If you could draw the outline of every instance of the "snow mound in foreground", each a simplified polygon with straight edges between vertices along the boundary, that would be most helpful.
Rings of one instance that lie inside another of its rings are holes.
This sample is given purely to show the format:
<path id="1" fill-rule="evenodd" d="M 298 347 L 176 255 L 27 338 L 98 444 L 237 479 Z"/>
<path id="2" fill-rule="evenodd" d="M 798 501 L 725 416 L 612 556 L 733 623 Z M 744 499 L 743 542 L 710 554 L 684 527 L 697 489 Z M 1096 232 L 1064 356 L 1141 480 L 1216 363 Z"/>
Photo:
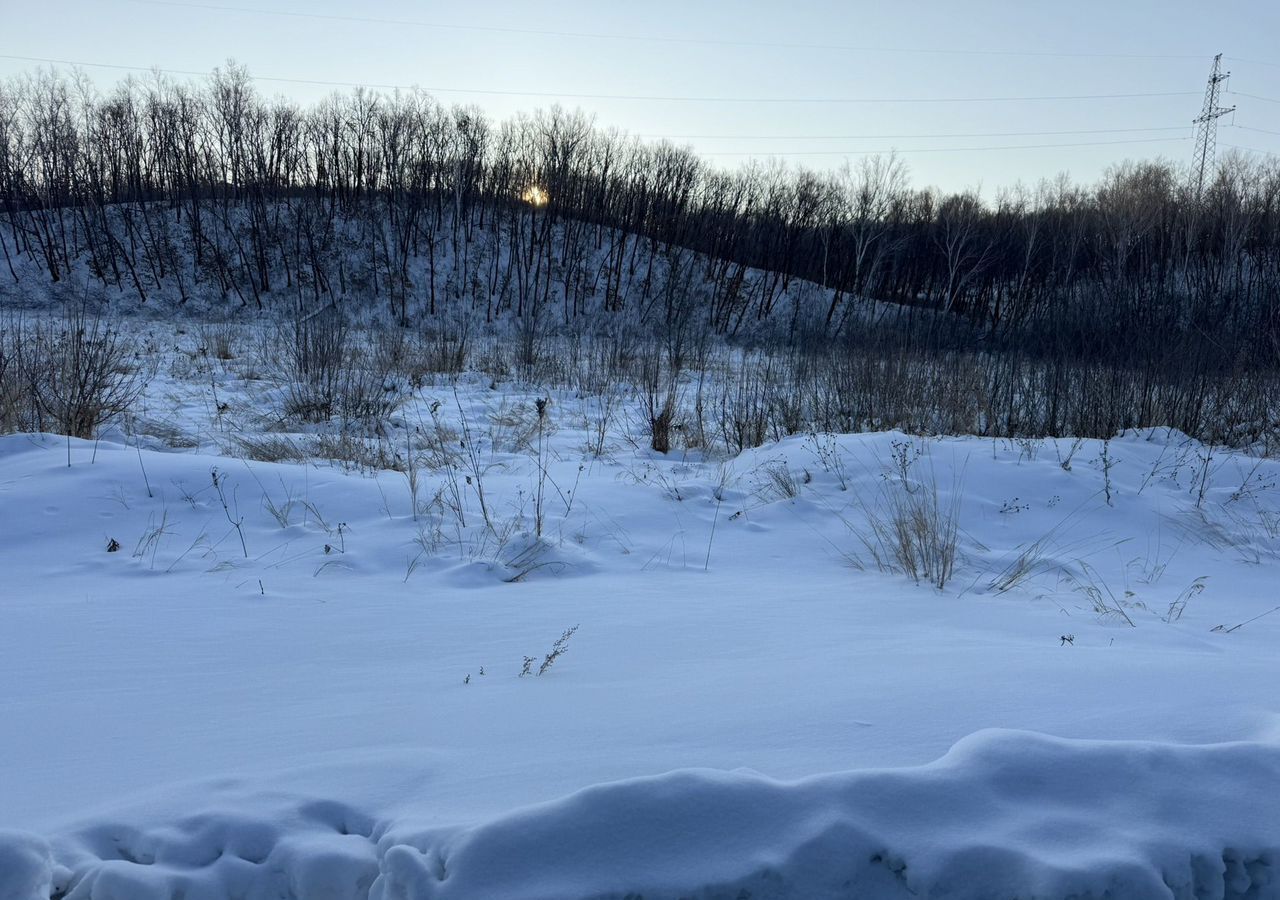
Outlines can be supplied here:
<path id="1" fill-rule="evenodd" d="M 294 801 L 289 809 L 203 813 L 159 827 L 100 823 L 51 841 L 14 833 L 0 834 L 0 899 L 61 897 L 100 900 L 240 898 L 320 900 L 439 898 L 645 898 L 1040 898 L 1280 898 L 1280 746 L 1256 743 L 1185 746 L 1152 743 L 1068 741 L 1029 733 L 992 730 L 969 736 L 934 764 L 916 768 L 856 771 L 782 783 L 745 771 L 691 770 L 591 787 L 558 801 L 524 809 L 476 826 L 419 828 L 406 821 L 379 823 L 338 802 Z"/>

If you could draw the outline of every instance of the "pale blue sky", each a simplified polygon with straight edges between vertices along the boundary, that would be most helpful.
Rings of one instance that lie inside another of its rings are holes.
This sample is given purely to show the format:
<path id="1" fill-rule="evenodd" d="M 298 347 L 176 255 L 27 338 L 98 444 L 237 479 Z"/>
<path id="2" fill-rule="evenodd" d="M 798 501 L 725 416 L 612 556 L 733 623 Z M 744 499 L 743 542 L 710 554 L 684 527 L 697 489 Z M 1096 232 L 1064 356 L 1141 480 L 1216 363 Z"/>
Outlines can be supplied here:
<path id="1" fill-rule="evenodd" d="M 838 167 L 848 154 L 894 147 L 902 150 L 916 184 L 955 189 L 980 185 L 988 198 L 1001 186 L 1066 171 L 1090 181 L 1114 160 L 1160 156 L 1187 161 L 1211 56 L 1221 50 L 1233 74 L 1225 105 L 1237 104 L 1236 127 L 1223 127 L 1219 141 L 1280 153 L 1280 133 L 1280 122 L 1280 104 L 1242 95 L 1280 99 L 1280 3 L 1270 0 L 1212 3 L 1079 0 L 1073 3 L 1005 2 L 888 2 L 668 0 L 623 4 L 579 0 L 545 3 L 298 0 L 172 0 L 0 0 L 0 54 L 204 72 L 232 57 L 256 75 L 327 81 L 422 85 L 447 102 L 472 102 L 496 117 L 551 104 L 554 97 L 451 93 L 440 89 L 721 98 L 976 98 L 1181 92 L 1187 95 L 1084 100 L 924 103 L 687 102 L 563 97 L 562 104 L 595 113 L 598 123 L 645 135 L 672 135 L 729 166 L 751 154 L 786 153 L 789 160 L 817 168 Z M 333 89 L 316 85 L 260 80 L 261 91 L 312 101 Z M 1145 142 L 1031 149 L 912 152 L 924 149 L 1131 141 Z M 88 66 L 84 71 L 106 87 L 126 72 Z M 33 62 L 0 58 L 0 76 L 30 70 Z M 588 33 L 613 37 L 515 33 L 485 28 Z M 312 15 L 365 17 L 387 21 L 340 21 Z M 914 137 L 977 133 L 977 137 Z"/>

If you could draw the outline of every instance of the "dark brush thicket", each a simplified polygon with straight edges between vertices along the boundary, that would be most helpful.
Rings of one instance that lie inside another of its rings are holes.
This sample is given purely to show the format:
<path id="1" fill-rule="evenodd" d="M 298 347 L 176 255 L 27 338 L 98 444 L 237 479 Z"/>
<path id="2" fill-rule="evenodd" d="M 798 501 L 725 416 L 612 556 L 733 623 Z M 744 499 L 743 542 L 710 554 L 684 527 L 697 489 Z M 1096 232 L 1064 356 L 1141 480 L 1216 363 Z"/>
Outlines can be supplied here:
<path id="1" fill-rule="evenodd" d="M 843 406 L 865 409 L 864 421 L 903 424 L 890 394 L 905 389 L 927 406 L 940 393 L 964 406 L 942 418 L 985 433 L 1091 433 L 1144 424 L 1170 424 L 1210 438 L 1254 439 L 1271 428 L 1280 342 L 1280 165 L 1228 158 L 1199 196 L 1179 170 L 1166 163 L 1125 163 L 1088 188 L 1060 179 L 1001 192 L 995 200 L 910 187 L 900 161 L 878 157 L 834 174 L 759 165 L 728 173 L 708 166 L 686 147 L 639 142 L 560 109 L 494 124 L 473 108 L 446 108 L 418 92 L 389 97 L 359 90 L 304 109 L 289 100 L 260 98 L 244 71 L 231 66 L 197 87 L 156 79 L 126 82 L 104 97 L 51 73 L 0 84 L 0 244 L 11 285 L 2 295 L 77 280 L 142 301 L 212 296 L 249 309 L 310 310 L 335 304 L 384 311 L 399 323 L 431 330 L 460 315 L 523 323 L 530 358 L 535 330 L 623 320 L 658 332 L 674 369 L 705 335 L 768 337 L 790 348 L 794 376 L 837 364 L 846 370 Z"/>

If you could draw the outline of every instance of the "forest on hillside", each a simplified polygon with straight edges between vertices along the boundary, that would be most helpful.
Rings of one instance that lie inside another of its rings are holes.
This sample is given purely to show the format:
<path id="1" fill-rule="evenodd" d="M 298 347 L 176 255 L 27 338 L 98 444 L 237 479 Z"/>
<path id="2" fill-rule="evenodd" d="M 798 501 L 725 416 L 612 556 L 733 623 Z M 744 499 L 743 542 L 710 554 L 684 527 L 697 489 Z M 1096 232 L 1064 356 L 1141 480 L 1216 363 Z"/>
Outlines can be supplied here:
<path id="1" fill-rule="evenodd" d="M 923 397 L 942 379 L 978 395 L 968 427 L 981 433 L 1098 433 L 1145 424 L 1170 424 L 1209 439 L 1256 440 L 1271 432 L 1280 359 L 1280 163 L 1229 155 L 1200 190 L 1181 167 L 1160 161 L 1117 164 L 1095 185 L 1080 185 L 1063 176 L 982 196 L 912 186 L 905 165 L 894 156 L 870 157 L 830 173 L 762 163 L 726 172 L 671 142 L 645 142 L 558 107 L 495 123 L 474 108 L 445 106 L 423 93 L 378 94 L 361 88 L 308 107 L 258 93 L 246 71 L 231 65 L 197 84 L 156 77 L 126 80 L 103 95 L 76 78 L 49 71 L 0 82 L 0 297 L 72 296 L 92 285 L 99 300 L 298 317 L 333 307 L 427 331 L 508 320 L 527 335 L 615 328 L 660 338 L 669 369 L 679 372 L 689 347 L 714 338 L 766 344 L 783 352 L 846 361 L 855 350 L 868 378 L 910 385 Z"/>

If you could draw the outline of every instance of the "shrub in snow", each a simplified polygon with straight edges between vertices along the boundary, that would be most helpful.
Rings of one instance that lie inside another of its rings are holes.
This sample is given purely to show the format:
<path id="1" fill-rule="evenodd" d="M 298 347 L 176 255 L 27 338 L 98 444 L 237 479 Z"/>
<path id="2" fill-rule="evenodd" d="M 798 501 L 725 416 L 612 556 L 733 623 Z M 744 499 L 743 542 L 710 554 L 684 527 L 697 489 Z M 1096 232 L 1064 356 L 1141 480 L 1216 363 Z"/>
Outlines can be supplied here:
<path id="1" fill-rule="evenodd" d="M 102 425 L 129 411 L 144 386 L 134 367 L 132 345 L 116 330 L 81 308 L 73 308 L 64 319 L 48 319 L 33 323 L 14 322 L 0 333 L 0 430 L 52 431 L 73 437 L 92 439 Z"/>

